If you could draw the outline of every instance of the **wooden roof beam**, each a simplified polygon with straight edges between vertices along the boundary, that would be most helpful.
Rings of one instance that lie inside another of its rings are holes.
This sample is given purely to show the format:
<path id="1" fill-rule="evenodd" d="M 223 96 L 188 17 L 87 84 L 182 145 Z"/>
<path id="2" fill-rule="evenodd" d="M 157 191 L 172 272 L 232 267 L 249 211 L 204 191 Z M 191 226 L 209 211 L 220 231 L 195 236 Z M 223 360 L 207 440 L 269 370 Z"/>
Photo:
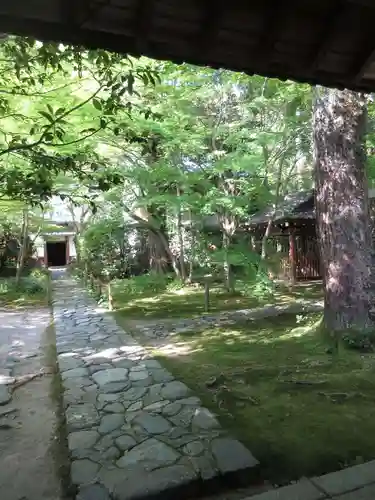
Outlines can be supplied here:
<path id="1" fill-rule="evenodd" d="M 357 63 L 356 66 L 353 71 L 353 79 L 356 84 L 360 83 L 363 78 L 370 67 L 375 61 L 375 43 L 373 43 L 366 52 L 366 57 Z"/>
<path id="2" fill-rule="evenodd" d="M 345 4 L 340 0 L 336 0 L 331 3 L 324 21 L 321 26 L 317 37 L 318 41 L 313 54 L 311 54 L 311 58 L 308 59 L 312 61 L 309 70 L 314 73 L 318 68 L 326 55 L 335 37 L 342 26 L 342 22 L 346 13 Z"/>
<path id="3" fill-rule="evenodd" d="M 110 3 L 110 0 L 70 0 L 66 2 L 62 0 L 62 5 L 61 9 L 64 15 L 63 17 L 67 24 L 72 24 L 81 27 L 96 15 L 102 8 Z"/>
<path id="4" fill-rule="evenodd" d="M 152 22 L 153 8 L 153 0 L 138 0 L 136 9 L 135 14 L 134 32 L 136 49 L 141 53 L 147 52 L 148 39 Z"/>
<path id="5" fill-rule="evenodd" d="M 353 80 L 356 84 L 360 83 L 363 78 L 370 67 L 375 61 L 375 42 L 373 34 L 373 29 L 375 21 L 373 16 L 373 12 L 369 9 L 365 16 L 366 20 L 366 25 L 364 28 L 366 31 L 366 41 L 362 49 L 360 58 L 358 55 L 355 59 L 352 70 L 352 76 Z"/>
<path id="6" fill-rule="evenodd" d="M 283 18 L 285 20 L 290 13 L 291 4 L 286 0 L 279 0 L 277 3 L 272 0 L 267 0 L 265 3 L 264 17 L 263 22 L 263 33 L 255 47 L 251 52 L 251 56 L 256 58 L 257 61 L 268 60 L 273 50 L 278 37 L 284 28 Z"/>
<path id="7" fill-rule="evenodd" d="M 193 48 L 195 57 L 206 55 L 209 50 L 210 45 L 214 44 L 216 40 L 221 19 L 222 19 L 224 8 L 224 0 L 207 0 L 203 5 L 201 12 L 200 30 Z M 202 5 L 202 3 L 198 1 L 198 6 Z"/>

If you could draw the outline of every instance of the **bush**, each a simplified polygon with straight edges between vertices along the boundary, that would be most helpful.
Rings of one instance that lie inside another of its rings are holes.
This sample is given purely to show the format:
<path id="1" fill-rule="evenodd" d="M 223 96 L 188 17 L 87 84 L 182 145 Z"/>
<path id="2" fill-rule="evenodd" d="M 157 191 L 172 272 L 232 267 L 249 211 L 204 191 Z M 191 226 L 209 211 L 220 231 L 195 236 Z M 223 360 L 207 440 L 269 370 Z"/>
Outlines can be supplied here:
<path id="1" fill-rule="evenodd" d="M 363 352 L 371 352 L 374 350 L 375 342 L 375 330 L 371 329 L 365 331 L 350 331 L 344 332 L 341 336 L 343 342 L 348 348 L 353 349 L 359 350 Z"/>
<path id="2" fill-rule="evenodd" d="M 35 295 L 43 292 L 46 291 L 46 287 L 44 282 L 39 279 L 32 277 L 28 277 L 26 278 L 22 278 L 20 282 L 18 287 L 19 291 L 24 292 L 29 295 Z"/>
<path id="3" fill-rule="evenodd" d="M 162 274 L 151 273 L 120 280 L 115 280 L 113 283 L 113 287 L 114 293 L 136 298 L 137 297 L 154 295 L 169 290 L 173 290 L 181 288 L 182 284 L 178 281 L 174 281 L 174 276 L 169 274 Z"/>
<path id="4" fill-rule="evenodd" d="M 3 299 L 8 299 L 12 300 L 15 298 L 21 298 L 27 296 L 34 296 L 48 293 L 47 292 L 47 277 L 45 276 L 39 278 L 37 277 L 30 276 L 26 277 L 22 277 L 19 283 L 17 285 L 15 278 L 9 278 L 0 280 L 0 295 L 3 296 Z"/>

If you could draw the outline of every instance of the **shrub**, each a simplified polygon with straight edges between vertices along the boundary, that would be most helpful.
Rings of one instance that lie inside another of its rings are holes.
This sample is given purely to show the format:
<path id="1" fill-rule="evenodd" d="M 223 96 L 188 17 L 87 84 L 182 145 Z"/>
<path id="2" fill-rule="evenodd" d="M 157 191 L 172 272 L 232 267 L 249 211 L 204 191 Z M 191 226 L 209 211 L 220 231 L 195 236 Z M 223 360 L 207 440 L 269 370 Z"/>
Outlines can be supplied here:
<path id="1" fill-rule="evenodd" d="M 22 277 L 19 283 L 17 285 L 15 278 L 5 278 L 0 281 L 0 295 L 5 299 L 9 298 L 11 300 L 18 297 L 21 298 L 27 296 L 33 296 L 41 294 L 45 294 L 47 291 L 47 278 L 45 274 L 43 276 L 37 277 L 34 276 Z"/>
<path id="2" fill-rule="evenodd" d="M 45 280 L 46 278 L 41 279 L 30 276 L 28 277 L 22 278 L 20 282 L 18 287 L 19 291 L 24 292 L 29 295 L 34 295 L 45 292 L 46 290 L 46 285 Z"/>
<path id="3" fill-rule="evenodd" d="M 374 350 L 375 342 L 375 330 L 371 329 L 365 331 L 348 331 L 344 332 L 341 336 L 343 343 L 349 348 L 367 352 L 371 352 Z"/>
<path id="4" fill-rule="evenodd" d="M 113 287 L 114 293 L 136 298 L 142 296 L 148 296 L 160 293 L 175 286 L 173 279 L 173 275 L 167 274 L 162 274 L 150 273 L 126 279 L 116 280 L 113 283 Z"/>

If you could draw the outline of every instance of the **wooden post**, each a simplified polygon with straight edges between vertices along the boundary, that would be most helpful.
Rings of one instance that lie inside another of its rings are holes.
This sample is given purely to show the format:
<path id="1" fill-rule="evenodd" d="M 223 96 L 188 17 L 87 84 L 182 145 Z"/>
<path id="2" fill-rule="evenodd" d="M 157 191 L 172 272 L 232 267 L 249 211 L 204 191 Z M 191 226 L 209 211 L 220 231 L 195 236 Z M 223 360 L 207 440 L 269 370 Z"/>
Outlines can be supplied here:
<path id="1" fill-rule="evenodd" d="M 113 299 L 111 291 L 111 282 L 109 281 L 107 286 L 108 292 L 108 306 L 110 311 L 114 310 L 113 309 Z"/>
<path id="2" fill-rule="evenodd" d="M 209 290 L 210 284 L 208 279 L 206 279 L 205 282 L 205 290 L 204 294 L 205 308 L 205 312 L 209 312 L 210 307 L 210 303 Z"/>
<path id="3" fill-rule="evenodd" d="M 69 265 L 69 260 L 70 256 L 69 251 L 69 237 L 67 236 L 65 236 L 65 242 L 66 246 L 65 249 L 66 257 L 65 255 L 66 259 L 66 265 Z"/>
<path id="4" fill-rule="evenodd" d="M 290 280 L 292 287 L 296 282 L 296 251 L 295 238 L 294 229 L 289 226 L 289 252 L 290 274 Z"/>
<path id="5" fill-rule="evenodd" d="M 49 267 L 48 258 L 47 247 L 47 243 L 45 239 L 44 240 L 44 267 L 47 268 Z"/>

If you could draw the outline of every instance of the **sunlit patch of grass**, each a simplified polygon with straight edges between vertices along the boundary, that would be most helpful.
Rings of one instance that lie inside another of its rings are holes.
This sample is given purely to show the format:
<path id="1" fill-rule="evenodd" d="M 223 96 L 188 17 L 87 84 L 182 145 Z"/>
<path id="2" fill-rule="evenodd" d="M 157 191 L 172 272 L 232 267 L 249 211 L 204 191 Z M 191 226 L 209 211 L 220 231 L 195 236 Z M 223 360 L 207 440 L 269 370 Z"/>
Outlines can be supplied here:
<path id="1" fill-rule="evenodd" d="M 205 314 L 204 287 L 185 287 L 174 291 L 166 291 L 151 295 L 141 296 L 130 296 L 122 293 L 119 287 L 113 294 L 115 309 L 126 318 L 141 318 L 150 319 L 157 318 L 190 317 Z M 210 313 L 214 313 L 242 309 L 248 309 L 275 304 L 287 304 L 299 299 L 320 299 L 322 295 L 320 284 L 307 287 L 297 287 L 292 292 L 285 288 L 277 289 L 273 295 L 265 296 L 254 295 L 250 296 L 240 293 L 234 295 L 227 292 L 221 287 L 213 287 L 210 291 Z"/>
<path id="2" fill-rule="evenodd" d="M 32 306 L 43 305 L 47 305 L 49 300 L 49 287 L 48 278 L 46 277 L 39 283 L 28 281 L 28 278 L 22 278 L 20 285 L 15 285 L 15 278 L 4 278 L 0 279 L 0 306 L 9 308 L 16 309 Z"/>
<path id="3" fill-rule="evenodd" d="M 328 472 L 358 461 L 375 458 L 375 354 L 362 355 L 341 346 L 337 354 L 328 354 L 331 341 L 321 332 L 319 314 L 302 316 L 289 315 L 257 321 L 248 321 L 225 328 L 208 328 L 202 332 L 190 332 L 172 336 L 168 340 L 168 345 L 152 352 L 175 376 L 190 386 L 202 399 L 205 405 L 218 413 L 223 425 L 245 443 L 260 461 L 264 476 L 279 483 L 301 477 Z"/>

